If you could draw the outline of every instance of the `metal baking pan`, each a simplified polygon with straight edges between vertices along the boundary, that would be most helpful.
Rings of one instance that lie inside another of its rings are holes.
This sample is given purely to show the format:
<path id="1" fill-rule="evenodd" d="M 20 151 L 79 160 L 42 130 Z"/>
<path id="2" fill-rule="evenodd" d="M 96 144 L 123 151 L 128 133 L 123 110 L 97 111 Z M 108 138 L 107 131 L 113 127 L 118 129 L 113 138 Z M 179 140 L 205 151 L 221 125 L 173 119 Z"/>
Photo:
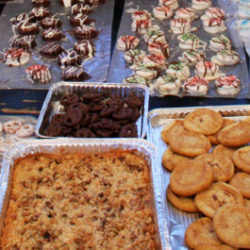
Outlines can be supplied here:
<path id="1" fill-rule="evenodd" d="M 173 207 L 170 203 L 166 201 L 166 189 L 168 185 L 170 176 L 170 172 L 166 171 L 162 166 L 161 161 L 163 154 L 167 148 L 167 144 L 161 139 L 161 132 L 164 126 L 170 123 L 176 119 L 182 119 L 189 113 L 200 107 L 187 107 L 185 108 L 164 108 L 152 110 L 148 115 L 148 133 L 147 131 L 148 140 L 156 146 L 158 153 L 158 163 L 163 175 L 163 180 L 162 191 L 164 194 L 164 198 L 167 205 L 166 207 L 165 214 L 169 229 L 169 234 L 170 245 L 172 249 L 188 249 L 185 245 L 184 240 L 186 228 L 194 221 L 200 217 L 200 214 L 196 213 L 189 213 L 183 212 Z M 238 105 L 236 106 L 206 106 L 201 108 L 206 108 L 211 109 L 217 111 L 221 113 L 223 117 L 228 117 L 231 119 L 242 119 L 250 115 L 250 105 Z"/>
<path id="2" fill-rule="evenodd" d="M 2 63 L 0 63 L 0 80 L 1 82 L 0 89 L 48 89 L 54 83 L 61 81 L 61 70 L 57 62 L 57 59 L 50 59 L 43 57 L 39 54 L 39 50 L 45 43 L 41 37 L 42 29 L 36 38 L 37 46 L 32 52 L 31 60 L 26 65 L 18 67 L 9 67 Z M 92 59 L 85 62 L 83 64 L 85 70 L 91 77 L 89 81 L 91 82 L 96 81 L 102 82 L 107 80 L 107 75 L 109 66 L 111 46 L 111 39 L 113 15 L 114 0 L 106 0 L 105 3 L 95 8 L 89 15 L 90 19 L 95 19 L 96 23 L 96 29 L 100 32 L 97 38 L 92 41 L 96 47 L 96 51 L 95 55 Z M 3 10 L 0 17 L 0 29 L 1 39 L 0 44 L 1 52 L 9 48 L 10 38 L 14 35 L 12 29 L 10 19 L 23 12 L 29 12 L 33 8 L 31 0 L 21 0 L 24 4 L 7 4 Z M 66 49 L 72 48 L 76 40 L 72 33 L 74 28 L 69 22 L 70 8 L 66 8 L 62 5 L 61 5 L 59 0 L 51 0 L 51 5 L 47 8 L 63 22 L 62 30 L 66 37 L 61 42 L 62 47 Z M 51 83 L 47 84 L 32 83 L 27 80 L 25 70 L 25 68 L 34 64 L 44 64 L 48 66 L 51 71 L 52 77 Z"/>
<path id="3" fill-rule="evenodd" d="M 62 105 L 60 105 L 60 98 L 65 94 L 74 92 L 78 93 L 84 92 L 90 90 L 96 90 L 99 92 L 104 92 L 113 96 L 122 97 L 128 96 L 128 94 L 133 94 L 139 97 L 143 97 L 144 101 L 144 105 L 140 116 L 136 123 L 138 131 L 138 137 L 141 138 L 145 137 L 146 133 L 147 121 L 148 106 L 149 100 L 149 89 L 145 86 L 125 84 L 118 84 L 88 83 L 60 82 L 55 84 L 49 89 L 48 93 L 44 102 L 40 113 L 35 131 L 36 135 L 41 138 L 54 138 L 56 137 L 45 136 L 45 130 L 49 122 L 54 114 L 60 112 L 62 109 Z"/>
<path id="4" fill-rule="evenodd" d="M 158 161 L 157 152 L 154 146 L 150 143 L 141 139 L 112 139 L 108 140 L 96 139 L 92 140 L 84 139 L 57 139 L 53 140 L 33 140 L 32 142 L 19 144 L 14 147 L 4 155 L 3 165 L 0 177 L 0 213 L 1 211 L 0 231 L 2 231 L 5 216 L 7 209 L 11 188 L 11 182 L 13 174 L 14 164 L 15 160 L 31 154 L 42 153 L 71 153 L 80 152 L 89 153 L 96 152 L 96 153 L 109 151 L 113 149 L 135 150 L 147 160 L 150 170 L 151 182 L 154 200 L 155 214 L 155 221 L 157 221 L 161 245 L 163 249 L 170 249 L 169 245 L 167 224 L 165 215 L 166 205 L 162 191 L 162 169 L 159 165 Z"/>

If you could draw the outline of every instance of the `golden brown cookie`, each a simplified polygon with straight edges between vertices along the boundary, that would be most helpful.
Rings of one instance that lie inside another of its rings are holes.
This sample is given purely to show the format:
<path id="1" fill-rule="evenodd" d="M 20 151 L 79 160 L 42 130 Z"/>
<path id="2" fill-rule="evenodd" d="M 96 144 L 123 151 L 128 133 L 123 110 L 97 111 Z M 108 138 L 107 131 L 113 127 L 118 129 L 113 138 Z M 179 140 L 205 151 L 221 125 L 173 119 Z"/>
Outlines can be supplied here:
<path id="1" fill-rule="evenodd" d="M 218 132 L 212 135 L 208 135 L 207 137 L 208 137 L 211 143 L 212 144 L 217 145 L 215 144 L 219 144 L 218 138 L 218 134 L 219 130 Z M 234 123 L 236 122 L 233 120 L 228 119 L 224 118 L 223 119 L 223 124 L 221 129 L 225 128 L 225 127 Z"/>
<path id="2" fill-rule="evenodd" d="M 178 154 L 174 153 L 170 147 L 164 152 L 162 159 L 162 163 L 164 167 L 165 168 L 170 171 L 174 171 L 172 170 L 177 166 L 181 165 L 185 165 L 185 166 L 192 163 L 192 159 L 189 158 Z"/>
<path id="3" fill-rule="evenodd" d="M 235 147 L 242 146 L 250 142 L 250 123 L 245 121 L 240 121 L 233 124 L 229 125 L 221 130 L 218 134 L 218 139 L 220 143 L 226 146 L 230 146 Z"/>
<path id="4" fill-rule="evenodd" d="M 172 205 L 181 210 L 187 212 L 197 212 L 199 211 L 194 202 L 194 199 L 192 198 L 180 196 L 178 196 L 172 192 L 172 191 L 169 185 L 167 189 L 167 198 L 170 202 Z"/>
<path id="5" fill-rule="evenodd" d="M 213 225 L 217 235 L 222 241 L 229 245 L 233 247 L 240 248 L 250 248 L 250 209 L 242 205 L 238 205 L 234 204 L 235 205 L 226 205 L 218 209 L 213 218 Z"/>
<path id="6" fill-rule="evenodd" d="M 223 124 L 223 120 L 221 114 L 218 112 L 212 110 L 206 109 L 198 109 L 188 114 L 184 119 L 184 126 L 187 130 L 199 133 L 206 135 L 209 135 L 217 133 L 221 128 Z"/>
<path id="7" fill-rule="evenodd" d="M 217 236 L 213 227 L 213 224 L 211 219 L 206 217 L 204 217 L 195 221 L 189 225 L 185 233 L 185 242 L 188 247 L 192 248 L 192 249 L 197 247 L 202 244 L 209 245 L 219 246 L 223 244 L 219 238 Z"/>
<path id="8" fill-rule="evenodd" d="M 205 136 L 201 134 L 189 131 L 183 130 L 178 130 L 180 131 L 175 131 L 175 133 L 171 133 L 171 137 L 169 139 L 169 143 L 173 151 L 188 157 L 195 157 L 204 153 L 205 153 L 209 152 L 211 145 L 209 139 Z"/>
<path id="9" fill-rule="evenodd" d="M 213 170 L 209 164 L 212 160 L 212 156 L 209 154 L 205 154 L 195 158 L 190 166 L 179 166 L 175 168 L 170 177 L 170 186 L 172 191 L 176 194 L 182 196 L 191 196 L 196 194 L 204 190 L 212 184 L 213 180 Z"/>
<path id="10" fill-rule="evenodd" d="M 213 151 L 213 160 L 211 163 L 211 167 L 213 168 L 214 176 L 214 181 L 222 181 L 226 182 L 233 178 L 234 172 L 234 165 L 232 159 L 225 153 L 219 153 L 215 151 Z"/>
<path id="11" fill-rule="evenodd" d="M 234 151 L 235 153 L 236 148 L 233 148 L 227 147 L 223 145 L 220 144 L 216 146 L 213 150 L 213 154 L 217 154 L 222 155 L 226 157 L 231 159 L 232 161 L 233 155 Z"/>
<path id="12" fill-rule="evenodd" d="M 173 122 L 169 124 L 164 127 L 161 133 L 161 136 L 164 142 L 169 143 L 169 138 L 172 136 L 170 135 L 176 133 L 176 131 L 183 130 L 184 130 L 183 121 L 184 120 L 174 120 Z"/>
<path id="13" fill-rule="evenodd" d="M 240 169 L 245 172 L 250 173 L 250 146 L 245 146 L 235 151 L 233 155 L 233 160 L 235 165 Z"/>
<path id="14" fill-rule="evenodd" d="M 209 188 L 200 193 L 196 195 L 195 199 L 195 203 L 199 210 L 204 214 L 209 217 L 213 217 L 216 212 L 220 207 L 225 205 L 228 204 L 239 204 L 243 205 L 243 197 L 239 191 L 237 189 L 230 185 L 226 183 L 222 182 L 218 182 L 213 184 L 209 187 Z"/>
<path id="15" fill-rule="evenodd" d="M 242 172 L 237 172 L 230 181 L 230 185 L 234 186 L 237 190 L 238 189 L 243 196 L 243 197 L 248 198 L 250 198 L 250 174 Z"/>
<path id="16" fill-rule="evenodd" d="M 224 244 L 218 245 L 206 245 L 202 244 L 194 248 L 194 250 L 237 250 L 237 248 L 234 248 L 230 246 Z"/>

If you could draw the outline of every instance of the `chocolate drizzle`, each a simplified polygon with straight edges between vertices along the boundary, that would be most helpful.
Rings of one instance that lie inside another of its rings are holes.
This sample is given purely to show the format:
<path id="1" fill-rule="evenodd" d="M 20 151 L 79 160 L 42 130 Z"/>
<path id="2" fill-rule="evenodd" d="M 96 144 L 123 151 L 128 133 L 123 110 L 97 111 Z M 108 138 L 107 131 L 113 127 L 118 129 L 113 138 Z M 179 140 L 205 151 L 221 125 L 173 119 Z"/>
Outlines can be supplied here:
<path id="1" fill-rule="evenodd" d="M 85 72 L 83 67 L 75 66 L 72 66 L 68 67 L 62 71 L 62 74 L 61 78 L 66 81 L 84 81 L 90 78 L 90 76 Z"/>
<path id="2" fill-rule="evenodd" d="M 62 51 L 64 51 L 63 47 L 57 42 L 48 42 L 50 43 L 46 43 L 40 50 L 40 54 L 44 55 L 45 56 L 51 57 L 55 57 L 59 55 Z"/>
<path id="3" fill-rule="evenodd" d="M 10 40 L 11 42 L 11 47 L 16 48 L 31 49 L 35 47 L 36 46 L 36 42 L 35 40 L 36 36 L 34 35 L 27 35 L 25 36 L 15 36 Z"/>

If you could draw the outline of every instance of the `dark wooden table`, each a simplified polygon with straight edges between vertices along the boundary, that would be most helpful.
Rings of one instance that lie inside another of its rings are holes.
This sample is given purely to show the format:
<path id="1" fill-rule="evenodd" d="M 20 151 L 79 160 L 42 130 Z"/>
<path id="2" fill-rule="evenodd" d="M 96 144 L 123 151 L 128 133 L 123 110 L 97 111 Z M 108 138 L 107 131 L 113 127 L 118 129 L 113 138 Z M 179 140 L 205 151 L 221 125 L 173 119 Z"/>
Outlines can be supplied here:
<path id="1" fill-rule="evenodd" d="M 2 115 L 6 114 L 11 115 L 24 115 L 30 114 L 38 116 L 43 102 L 45 97 L 46 97 L 47 91 L 43 90 L 0 90 L 0 114 Z M 186 97 L 182 98 L 169 96 L 171 97 L 161 98 L 151 97 L 149 107 L 150 109 L 162 107 L 182 107 L 187 106 L 226 105 L 250 104 L 250 99 L 237 99 L 215 98 L 204 98 Z M 124 0 L 116 0 L 114 12 L 114 16 L 112 38 L 112 49 L 114 47 L 121 17 L 124 3 Z M 0 5 L 0 11 L 2 11 L 4 5 Z M 249 57 L 248 62 L 249 64 Z"/>

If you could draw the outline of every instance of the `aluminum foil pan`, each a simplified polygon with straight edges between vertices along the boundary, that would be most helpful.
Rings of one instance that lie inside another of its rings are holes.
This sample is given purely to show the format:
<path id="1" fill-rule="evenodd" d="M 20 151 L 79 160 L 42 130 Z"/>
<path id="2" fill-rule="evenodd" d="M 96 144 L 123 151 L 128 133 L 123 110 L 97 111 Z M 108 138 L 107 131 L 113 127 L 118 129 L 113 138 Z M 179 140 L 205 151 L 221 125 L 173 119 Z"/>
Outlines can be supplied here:
<path id="1" fill-rule="evenodd" d="M 49 90 L 42 107 L 38 120 L 35 132 L 38 137 L 43 138 L 56 138 L 54 137 L 46 136 L 45 131 L 49 122 L 54 114 L 61 112 L 63 108 L 60 104 L 60 98 L 65 94 L 74 92 L 78 93 L 82 93 L 91 90 L 96 90 L 99 92 L 103 92 L 113 96 L 124 97 L 128 96 L 129 94 L 133 94 L 139 97 L 143 97 L 144 101 L 144 105 L 140 116 L 136 123 L 138 132 L 138 137 L 141 138 L 145 137 L 146 133 L 147 122 L 147 118 L 149 98 L 149 89 L 145 86 L 125 84 L 116 84 L 90 83 L 60 82 L 53 85 Z"/>
<path id="2" fill-rule="evenodd" d="M 0 206 L 1 212 L 0 231 L 2 231 L 5 216 L 7 209 L 11 186 L 14 164 L 15 160 L 30 154 L 41 153 L 59 153 L 66 152 L 70 153 L 79 152 L 89 153 L 96 152 L 96 153 L 108 151 L 114 149 L 120 149 L 131 150 L 136 149 L 140 155 L 142 155 L 148 162 L 150 167 L 151 183 L 153 191 L 155 212 L 156 212 L 155 216 L 157 222 L 162 249 L 170 249 L 169 245 L 167 223 L 165 213 L 166 205 L 162 191 L 162 169 L 159 164 L 156 149 L 151 143 L 141 139 L 114 139 L 108 140 L 96 139 L 92 140 L 80 139 L 57 139 L 53 140 L 34 140 L 26 144 L 20 144 L 14 147 L 4 155 L 3 165 L 0 177 L 1 188 L 0 191 Z"/>
<path id="3" fill-rule="evenodd" d="M 19 67 L 9 67 L 2 63 L 0 63 L 0 89 L 48 89 L 52 84 L 61 80 L 61 70 L 57 62 L 57 59 L 49 60 L 39 55 L 39 50 L 45 43 L 41 37 L 41 30 L 36 39 L 37 46 L 33 51 L 31 59 L 26 65 Z M 93 13 L 89 14 L 89 17 L 96 20 L 96 29 L 100 31 L 100 32 L 97 38 L 93 40 L 96 47 L 96 52 L 94 58 L 83 63 L 84 69 L 91 77 L 90 81 L 96 81 L 101 82 L 106 80 L 110 60 L 111 42 L 112 24 L 113 16 L 114 0 L 106 0 L 105 4 L 101 5 L 94 9 Z M 10 19 L 19 13 L 31 11 L 32 7 L 33 7 L 30 0 L 24 0 L 24 4 L 10 4 L 5 7 L 0 18 L 0 36 L 1 34 L 0 46 L 1 52 L 9 48 L 9 40 L 13 35 L 12 27 Z M 76 40 L 72 34 L 74 27 L 70 25 L 69 20 L 70 8 L 64 8 L 59 2 L 59 0 L 52 0 L 48 9 L 58 17 L 63 22 L 62 30 L 66 37 L 61 43 L 62 47 L 66 49 L 72 48 Z M 25 70 L 25 68 L 34 64 L 45 64 L 50 68 L 52 75 L 52 79 L 50 84 L 33 84 L 27 80 Z"/>
<path id="4" fill-rule="evenodd" d="M 233 46 L 240 56 L 240 62 L 236 65 L 224 67 L 220 67 L 221 71 L 227 74 L 235 74 L 241 81 L 242 86 L 241 91 L 237 96 L 221 96 L 216 91 L 213 83 L 211 81 L 209 92 L 205 97 L 215 97 L 238 98 L 250 98 L 250 83 L 246 61 L 246 56 L 244 50 L 244 46 L 242 42 L 239 38 L 238 32 L 234 27 L 235 23 L 234 10 L 231 8 L 228 0 L 212 0 L 212 6 L 218 6 L 225 10 L 227 17 L 226 21 L 227 31 L 220 34 L 225 34 L 231 38 Z M 182 50 L 177 45 L 178 43 L 175 35 L 170 32 L 170 22 L 169 20 L 161 22 L 153 18 L 152 11 L 154 7 L 158 6 L 159 0 L 146 1 L 138 0 L 130 1 L 132 0 L 126 0 L 117 39 L 121 36 L 126 35 L 135 35 L 135 33 L 131 31 L 132 18 L 131 17 L 131 12 L 136 9 L 144 9 L 148 11 L 152 14 L 152 24 L 160 26 L 161 30 L 165 32 L 165 36 L 170 46 L 170 58 L 167 59 L 167 62 L 179 61 L 178 57 L 182 55 Z M 115 48 L 112 56 L 110 69 L 108 76 L 108 82 L 123 82 L 123 79 L 133 74 L 133 71 L 128 67 L 131 66 L 127 64 L 124 59 L 124 52 Z M 202 21 L 199 19 L 192 22 L 192 27 L 200 27 L 195 33 L 200 39 L 208 44 L 211 37 L 215 36 L 204 31 L 202 27 Z M 191 7 L 191 1 L 179 0 L 179 7 Z M 138 48 L 147 52 L 147 47 L 141 36 Z M 211 57 L 216 54 L 207 48 L 205 51 L 206 55 L 206 60 L 210 61 Z M 191 76 L 194 76 L 194 66 L 190 67 Z M 181 91 L 176 95 L 181 97 L 187 95 Z M 153 91 L 149 94 L 156 96 L 163 97 Z"/>
<path id="5" fill-rule="evenodd" d="M 14 134 L 8 134 L 3 131 L 0 135 L 0 162 L 2 159 L 2 157 L 5 151 L 6 151 L 13 145 L 18 142 L 23 142 L 28 141 L 35 138 L 35 132 L 34 135 L 32 137 L 22 138 L 18 137 Z M 4 124 L 6 122 L 14 120 L 16 121 L 20 121 L 24 124 L 28 123 L 34 126 L 36 125 L 37 120 L 35 117 L 29 116 L 0 116 L 0 123 Z"/>
<path id="6" fill-rule="evenodd" d="M 162 191 L 164 194 L 164 198 L 167 205 L 166 207 L 165 214 L 168 226 L 169 234 L 170 245 L 172 249 L 176 249 L 181 250 L 188 249 L 185 245 L 184 240 L 186 228 L 194 221 L 200 217 L 200 214 L 196 213 L 189 213 L 183 212 L 177 209 L 168 202 L 166 200 L 166 190 L 169 183 L 170 173 L 165 170 L 162 166 L 161 161 L 163 154 L 167 148 L 167 144 L 161 139 L 161 132 L 164 126 L 174 121 L 174 119 L 181 119 L 185 117 L 188 113 L 198 108 L 196 107 L 189 107 L 185 108 L 165 108 L 152 110 L 148 115 L 148 140 L 156 146 L 158 153 L 158 163 L 163 175 L 163 180 Z M 202 108 L 206 108 L 221 112 L 222 116 L 237 120 L 246 118 L 246 116 L 250 116 L 250 105 L 238 105 L 236 106 L 206 106 Z"/>

